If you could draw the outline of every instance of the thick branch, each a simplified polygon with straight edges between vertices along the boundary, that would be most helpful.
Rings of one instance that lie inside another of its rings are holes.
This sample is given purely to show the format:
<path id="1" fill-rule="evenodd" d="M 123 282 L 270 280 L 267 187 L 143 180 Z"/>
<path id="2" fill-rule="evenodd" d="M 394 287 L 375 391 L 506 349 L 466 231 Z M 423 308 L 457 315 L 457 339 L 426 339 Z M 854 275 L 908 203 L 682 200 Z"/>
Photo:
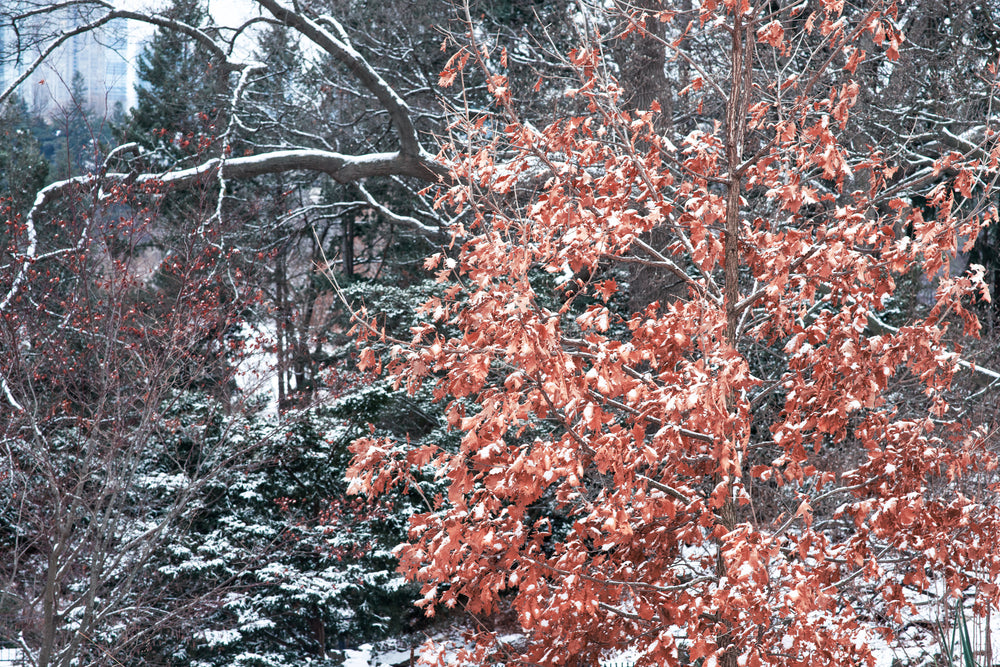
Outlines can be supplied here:
<path id="1" fill-rule="evenodd" d="M 328 16 L 323 17 L 323 22 L 330 24 L 339 36 L 335 35 L 315 21 L 282 6 L 275 0 L 256 0 L 284 24 L 298 31 L 340 62 L 376 97 L 389 116 L 399 138 L 401 155 L 416 157 L 426 154 L 419 142 L 409 106 L 352 45 L 345 31 L 336 20 Z"/>
<path id="2" fill-rule="evenodd" d="M 322 172 L 341 183 L 353 182 L 368 177 L 397 175 L 416 178 L 430 182 L 439 182 L 447 178 L 448 170 L 435 162 L 430 154 L 408 155 L 398 152 L 351 155 L 314 149 L 291 149 L 270 152 L 258 155 L 229 158 L 224 161 L 223 177 L 233 179 L 251 178 L 262 175 L 300 170 Z M 144 174 L 137 179 L 138 183 L 158 181 L 176 187 L 187 187 L 204 177 L 216 175 L 223 161 L 219 158 L 214 158 L 194 167 L 161 175 Z M 125 174 L 108 174 L 109 178 L 119 177 L 124 178 Z"/>
<path id="3" fill-rule="evenodd" d="M 136 175 L 125 173 L 107 173 L 102 176 L 90 174 L 56 182 L 40 190 L 25 220 L 28 245 L 22 256 L 21 265 L 14 277 L 10 288 L 0 301 L 0 311 L 4 310 L 19 291 L 26 278 L 28 267 L 37 259 L 35 221 L 40 210 L 51 202 L 60 199 L 77 188 L 99 185 L 106 189 L 114 185 L 132 182 L 139 185 L 163 185 L 181 189 L 207 182 L 219 175 L 220 165 L 224 179 L 245 179 L 263 175 L 302 170 L 321 172 L 342 183 L 352 182 L 375 176 L 407 176 L 430 182 L 441 182 L 448 178 L 449 171 L 425 152 L 414 156 L 398 153 L 375 153 L 355 156 L 314 149 L 291 149 L 229 159 L 213 158 L 191 168 L 165 173 Z M 435 234 L 433 240 L 437 240 L 438 229 Z"/>

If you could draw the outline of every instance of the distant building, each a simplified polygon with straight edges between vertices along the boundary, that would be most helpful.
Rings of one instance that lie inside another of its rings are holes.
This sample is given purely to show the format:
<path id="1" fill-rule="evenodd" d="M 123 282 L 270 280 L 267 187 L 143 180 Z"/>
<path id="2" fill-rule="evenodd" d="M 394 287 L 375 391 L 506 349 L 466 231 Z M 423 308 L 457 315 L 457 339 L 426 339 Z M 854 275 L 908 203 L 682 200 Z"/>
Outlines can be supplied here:
<path id="1" fill-rule="evenodd" d="M 99 116 L 111 115 L 118 103 L 126 111 L 128 99 L 128 30 L 125 21 L 113 21 L 98 29 L 72 37 L 48 57 L 46 63 L 32 74 L 19 88 L 19 93 L 32 112 L 51 118 L 59 115 L 79 103 Z M 18 31 L 14 31 L 7 17 L 11 9 L 4 9 L 4 24 L 0 29 L 0 85 L 5 89 L 30 65 L 54 38 L 88 22 L 88 18 L 78 7 L 70 6 L 61 11 L 48 14 L 39 14 L 18 22 Z M 83 99 L 74 102 L 72 89 L 74 76 L 78 71 L 84 92 Z"/>
<path id="2" fill-rule="evenodd" d="M 28 664 L 28 663 L 20 649 L 10 648 L 0 648 L 0 667 L 23 667 Z"/>

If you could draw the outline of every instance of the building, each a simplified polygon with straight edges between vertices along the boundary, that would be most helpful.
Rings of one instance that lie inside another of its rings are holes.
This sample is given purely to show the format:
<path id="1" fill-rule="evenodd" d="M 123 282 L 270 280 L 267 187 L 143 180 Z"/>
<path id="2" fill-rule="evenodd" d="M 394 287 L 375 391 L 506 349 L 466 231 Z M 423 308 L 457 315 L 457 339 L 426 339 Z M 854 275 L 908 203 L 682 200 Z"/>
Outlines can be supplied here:
<path id="1" fill-rule="evenodd" d="M 18 91 L 32 112 L 50 118 L 60 115 L 79 104 L 99 116 L 110 116 L 119 103 L 123 111 L 127 109 L 128 95 L 128 29 L 125 21 L 112 21 L 98 29 L 72 37 L 48 57 L 46 62 L 19 87 Z M 93 20 L 81 12 L 79 6 L 69 6 L 58 12 L 37 14 L 17 22 L 16 32 L 7 18 L 9 10 L 4 10 L 4 24 L 0 29 L 0 83 L 5 90 L 31 64 L 55 37 Z M 74 100 L 74 76 L 79 73 L 77 92 L 82 93 L 79 100 Z"/>
<path id="2" fill-rule="evenodd" d="M 28 664 L 28 663 L 20 649 L 10 648 L 0 648 L 0 667 L 23 667 Z"/>

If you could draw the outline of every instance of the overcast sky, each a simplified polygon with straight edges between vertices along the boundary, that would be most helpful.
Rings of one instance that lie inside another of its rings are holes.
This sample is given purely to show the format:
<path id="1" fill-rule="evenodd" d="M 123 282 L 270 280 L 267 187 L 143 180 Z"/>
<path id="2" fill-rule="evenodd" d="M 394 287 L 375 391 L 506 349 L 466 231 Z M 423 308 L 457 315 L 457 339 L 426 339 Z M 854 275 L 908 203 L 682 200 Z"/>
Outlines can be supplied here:
<path id="1" fill-rule="evenodd" d="M 217 22 L 223 25 L 237 23 L 240 19 L 248 16 L 257 11 L 255 3 L 250 0 L 208 0 L 210 13 Z M 117 6 L 134 10 L 162 8 L 169 5 L 169 0 L 118 0 Z"/>

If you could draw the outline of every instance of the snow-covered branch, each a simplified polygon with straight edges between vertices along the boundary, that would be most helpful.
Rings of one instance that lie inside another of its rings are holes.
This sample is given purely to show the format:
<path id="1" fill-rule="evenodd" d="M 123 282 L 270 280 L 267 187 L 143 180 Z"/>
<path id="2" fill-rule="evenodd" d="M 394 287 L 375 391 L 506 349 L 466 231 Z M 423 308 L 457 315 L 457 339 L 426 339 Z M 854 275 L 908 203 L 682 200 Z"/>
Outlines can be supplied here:
<path id="1" fill-rule="evenodd" d="M 394 223 L 402 225 L 417 231 L 422 235 L 430 239 L 442 241 L 446 240 L 446 233 L 440 229 L 425 224 L 413 217 L 397 214 L 380 202 L 365 188 L 363 184 L 359 183 L 357 187 L 371 206 L 373 207 Z"/>
<path id="2" fill-rule="evenodd" d="M 250 74 L 265 71 L 268 65 L 234 59 L 231 40 L 221 39 L 212 29 L 195 26 L 163 14 L 119 9 L 106 0 L 65 0 L 9 19 L 13 25 L 36 18 L 34 14 L 55 14 L 84 7 L 91 10 L 87 22 L 48 37 L 39 50 L 39 55 L 0 95 L 0 102 L 7 98 L 65 43 L 79 35 L 98 30 L 115 19 L 143 22 L 194 40 L 223 72 L 242 72 L 229 101 L 231 118 L 219 154 L 192 166 L 154 173 L 105 172 L 74 177 L 51 184 L 39 192 L 26 218 L 26 242 L 16 258 L 20 265 L 6 294 L 0 297 L 0 311 L 4 310 L 21 288 L 31 263 L 37 260 L 35 223 L 42 208 L 80 188 L 100 188 L 104 193 L 121 184 L 183 188 L 216 180 L 219 185 L 219 207 L 226 195 L 225 181 L 293 171 L 320 172 L 343 184 L 373 177 L 405 177 L 431 183 L 450 181 L 449 168 L 421 145 L 410 106 L 352 43 L 345 28 L 332 16 L 315 17 L 274 0 L 256 0 L 273 16 L 273 20 L 313 43 L 346 68 L 386 115 L 398 141 L 397 150 L 347 153 L 329 149 L 348 143 L 330 139 L 327 132 L 293 127 L 287 128 L 288 146 L 264 150 L 255 155 L 241 155 L 232 148 L 236 129 L 248 130 L 241 120 L 248 96 L 244 94 L 251 85 Z M 388 216 L 428 236 L 439 239 L 440 230 L 394 214 L 364 191 L 370 203 Z M 327 126 L 336 134 L 345 130 L 333 124 Z M 294 146 L 301 139 L 301 147 Z"/>
<path id="3" fill-rule="evenodd" d="M 172 189 L 182 189 L 210 182 L 213 178 L 246 179 L 264 175 L 294 171 L 311 171 L 325 173 L 338 182 L 347 183 L 378 176 L 406 176 L 430 182 L 442 181 L 448 177 L 448 171 L 428 154 L 405 155 L 398 152 L 349 155 L 316 149 L 290 149 L 226 159 L 212 158 L 190 168 L 160 173 L 133 174 L 122 172 L 113 172 L 98 176 L 90 174 L 55 182 L 39 191 L 32 207 L 25 219 L 27 246 L 21 254 L 21 264 L 7 292 L 0 301 L 0 311 L 4 310 L 21 288 L 31 263 L 37 260 L 36 221 L 41 210 L 51 202 L 82 188 L 99 186 L 106 192 L 118 185 L 130 182 L 140 186 L 166 186 Z M 364 190 L 369 202 L 398 223 L 404 224 L 436 240 L 442 235 L 441 231 L 413 220 L 413 225 L 377 202 Z"/>
<path id="4" fill-rule="evenodd" d="M 319 20 L 313 20 L 280 4 L 275 0 L 256 0 L 285 25 L 296 30 L 344 65 L 378 101 L 389 116 L 398 136 L 401 155 L 418 156 L 427 154 L 420 144 L 414 124 L 410 107 L 401 97 L 352 45 L 345 30 L 337 20 L 328 15 Z M 331 27 L 324 27 L 321 23 Z M 333 34 L 330 29 L 338 34 Z"/>

